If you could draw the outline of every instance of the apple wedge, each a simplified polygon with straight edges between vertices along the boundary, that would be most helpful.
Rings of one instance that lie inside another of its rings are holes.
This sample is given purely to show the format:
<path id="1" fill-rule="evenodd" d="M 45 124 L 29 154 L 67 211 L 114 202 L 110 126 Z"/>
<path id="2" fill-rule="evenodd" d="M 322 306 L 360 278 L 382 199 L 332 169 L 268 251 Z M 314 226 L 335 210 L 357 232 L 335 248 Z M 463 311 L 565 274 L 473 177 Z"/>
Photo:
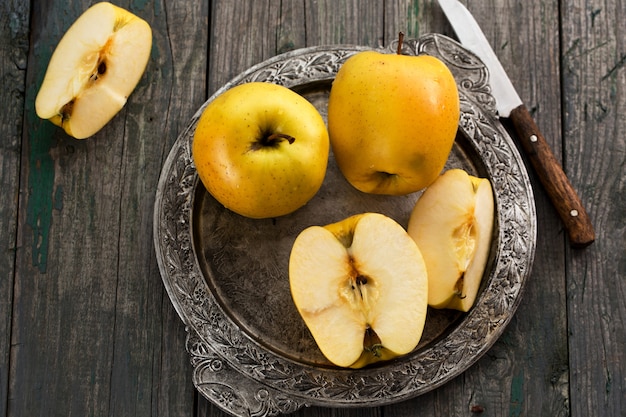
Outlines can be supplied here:
<path id="1" fill-rule="evenodd" d="M 417 246 L 402 226 L 389 217 L 376 213 L 366 213 L 350 217 L 342 221 L 325 226 L 312 226 L 302 231 L 295 240 L 290 256 L 289 269 L 290 284 L 293 301 L 321 351 L 328 360 L 337 366 L 358 368 L 382 360 L 390 359 L 411 352 L 419 342 L 426 321 L 428 285 L 425 264 Z"/>
<path id="2" fill-rule="evenodd" d="M 114 117 L 123 107 L 145 71 L 150 56 L 152 44 L 152 30 L 147 22 L 124 9 L 107 2 L 102 2 L 94 5 L 85 11 L 66 32 L 53 53 L 35 102 L 37 115 L 61 127 L 70 135 L 78 139 L 83 139 L 93 135 Z"/>
<path id="3" fill-rule="evenodd" d="M 488 179 L 475 177 L 460 169 L 452 169 L 443 173 L 428 187 L 417 201 L 410 216 L 408 227 L 408 233 L 416 242 L 423 256 L 428 273 L 429 288 L 428 303 L 434 308 L 448 308 L 467 312 L 474 304 L 488 259 L 491 244 L 494 219 L 494 202 L 491 184 Z"/>

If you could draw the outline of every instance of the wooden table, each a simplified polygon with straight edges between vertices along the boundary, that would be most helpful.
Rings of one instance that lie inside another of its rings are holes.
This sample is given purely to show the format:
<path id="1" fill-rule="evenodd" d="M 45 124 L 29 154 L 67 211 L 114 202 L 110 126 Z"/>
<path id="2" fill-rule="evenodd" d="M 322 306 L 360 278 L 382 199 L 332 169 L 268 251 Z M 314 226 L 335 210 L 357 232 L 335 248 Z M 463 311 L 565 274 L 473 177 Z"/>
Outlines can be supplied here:
<path id="1" fill-rule="evenodd" d="M 0 201 L 0 391 L 0 416 L 224 416 L 223 412 L 200 396 L 192 385 L 190 360 L 185 350 L 185 330 L 164 289 L 153 248 L 153 212 L 157 183 L 163 162 L 178 135 L 201 104 L 224 83 L 252 65 L 283 52 L 307 46 L 335 44 L 386 45 L 403 30 L 409 38 L 432 32 L 454 34 L 435 2 L 419 0 L 371 1 L 116 1 L 148 21 L 155 32 L 152 55 L 143 79 L 120 114 L 94 137 L 79 142 L 35 115 L 34 100 L 53 49 L 66 29 L 93 2 L 85 0 L 7 0 L 0 3 L 0 180 L 4 197 Z M 473 367 L 441 388 L 402 403 L 373 409 L 301 409 L 295 416 L 467 416 L 624 416 L 626 405 L 626 221 L 626 67 L 626 5 L 622 0 L 556 1 L 487 0 L 467 2 L 588 209 L 596 229 L 597 241 L 586 249 L 571 249 L 560 221 L 534 173 L 530 174 L 535 194 L 538 223 L 537 249 L 534 266 L 520 307 L 501 338 Z"/>

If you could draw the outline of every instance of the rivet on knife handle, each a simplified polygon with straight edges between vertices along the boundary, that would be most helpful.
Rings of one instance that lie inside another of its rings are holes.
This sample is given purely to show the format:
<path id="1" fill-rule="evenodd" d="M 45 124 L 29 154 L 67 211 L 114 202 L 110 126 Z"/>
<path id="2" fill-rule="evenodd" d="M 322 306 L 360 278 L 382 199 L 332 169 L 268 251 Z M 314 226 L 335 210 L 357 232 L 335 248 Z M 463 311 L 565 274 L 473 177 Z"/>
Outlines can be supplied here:
<path id="1" fill-rule="evenodd" d="M 560 217 L 569 235 L 570 242 L 573 247 L 585 247 L 594 242 L 595 238 L 595 233 L 589 217 L 579 197 L 534 121 L 524 104 L 511 111 L 510 117 L 523 148 Z"/>

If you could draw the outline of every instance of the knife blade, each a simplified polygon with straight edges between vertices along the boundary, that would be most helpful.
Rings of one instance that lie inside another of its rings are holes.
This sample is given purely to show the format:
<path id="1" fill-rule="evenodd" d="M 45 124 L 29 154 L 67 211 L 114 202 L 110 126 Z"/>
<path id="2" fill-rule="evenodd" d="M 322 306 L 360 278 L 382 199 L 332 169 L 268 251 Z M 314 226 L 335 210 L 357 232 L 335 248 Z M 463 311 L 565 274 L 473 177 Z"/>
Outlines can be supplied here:
<path id="1" fill-rule="evenodd" d="M 510 119 L 522 148 L 531 163 L 568 233 L 571 246 L 579 248 L 585 247 L 594 242 L 595 234 L 590 218 L 579 197 L 535 122 L 517 92 L 477 22 L 467 8 L 457 0 L 438 0 L 440 6 L 455 32 L 461 44 L 480 58 L 488 69 L 491 89 L 499 116 Z"/>

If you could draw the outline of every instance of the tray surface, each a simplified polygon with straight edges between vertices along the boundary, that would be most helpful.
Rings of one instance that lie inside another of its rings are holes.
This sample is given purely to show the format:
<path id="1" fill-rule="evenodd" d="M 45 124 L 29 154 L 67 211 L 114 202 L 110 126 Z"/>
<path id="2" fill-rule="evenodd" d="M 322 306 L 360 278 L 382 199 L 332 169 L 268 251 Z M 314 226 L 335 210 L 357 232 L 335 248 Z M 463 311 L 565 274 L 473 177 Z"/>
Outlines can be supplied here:
<path id="1" fill-rule="evenodd" d="M 232 415 L 272 415 L 290 412 L 306 405 L 341 407 L 379 406 L 417 396 L 444 384 L 471 366 L 499 337 L 517 308 L 535 255 L 536 221 L 532 191 L 523 162 L 510 138 L 495 115 L 494 103 L 489 91 L 487 70 L 477 57 L 456 42 L 441 35 L 431 34 L 403 43 L 403 54 L 414 55 L 425 53 L 439 57 L 450 67 L 458 83 L 461 100 L 461 116 L 456 141 L 445 168 L 460 167 L 472 174 L 491 179 L 496 202 L 496 221 L 489 263 L 474 308 L 468 313 L 429 309 L 426 327 L 420 344 L 410 355 L 360 370 L 337 369 L 323 357 L 294 306 L 288 289 L 288 258 L 294 239 L 306 226 L 333 223 L 354 214 L 370 211 L 385 213 L 406 227 L 411 210 L 420 193 L 398 197 L 367 195 L 352 188 L 341 175 L 331 154 L 326 178 L 318 194 L 306 206 L 291 215 L 265 220 L 246 219 L 224 208 L 209 195 L 199 181 L 191 157 L 191 145 L 198 118 L 208 103 L 222 92 L 238 84 L 253 81 L 273 82 L 294 89 L 314 104 L 324 118 L 332 79 L 343 62 L 354 53 L 371 48 L 352 46 L 313 47 L 292 51 L 254 66 L 225 85 L 199 109 L 175 143 L 162 169 L 155 206 L 154 240 L 161 276 L 174 306 L 188 329 L 187 349 L 192 358 L 194 386 L 206 397 Z M 397 48 L 393 43 L 385 52 L 393 53 Z"/>

